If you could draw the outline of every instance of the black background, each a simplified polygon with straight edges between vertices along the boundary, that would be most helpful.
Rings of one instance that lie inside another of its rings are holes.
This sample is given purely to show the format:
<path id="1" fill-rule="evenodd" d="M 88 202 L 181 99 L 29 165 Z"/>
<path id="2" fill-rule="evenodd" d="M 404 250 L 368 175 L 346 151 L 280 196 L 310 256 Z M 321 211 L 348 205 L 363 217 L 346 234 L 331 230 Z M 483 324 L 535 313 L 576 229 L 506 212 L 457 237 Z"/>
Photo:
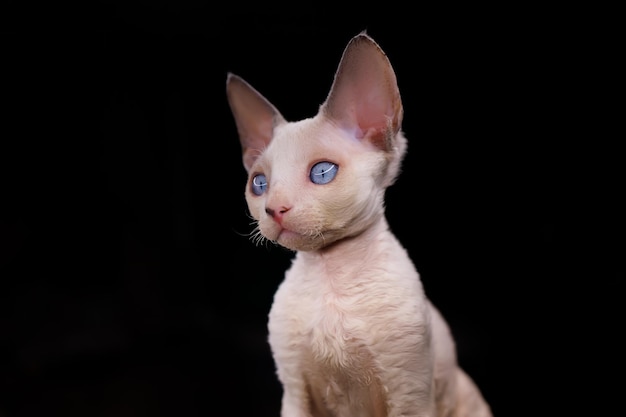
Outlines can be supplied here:
<path id="1" fill-rule="evenodd" d="M 623 189 L 622 132 L 610 128 L 622 99 L 612 78 L 619 54 L 608 46 L 617 32 L 610 10 L 398 6 L 392 3 L 335 10 L 337 4 L 305 3 L 298 5 L 156 1 L 152 2 L 91 2 L 89 7 L 31 6 L 7 1 L 2 19 L 3 90 L 2 209 L 0 240 L 0 416 L 278 416 L 281 393 L 266 340 L 266 316 L 291 255 L 278 248 L 256 247 L 245 235 L 251 230 L 243 196 L 245 178 L 238 140 L 225 95 L 226 71 L 238 73 L 275 104 L 289 121 L 312 116 L 326 96 L 342 52 L 350 38 L 365 29 L 384 49 L 396 71 L 404 105 L 404 128 L 410 146 L 401 177 L 387 193 L 388 221 L 415 261 L 428 294 L 448 320 L 458 343 L 459 361 L 480 386 L 496 416 L 566 414 L 566 410 L 604 412 L 616 405 L 622 383 L 609 382 L 623 362 L 618 336 L 623 329 L 621 297 L 624 286 Z"/>

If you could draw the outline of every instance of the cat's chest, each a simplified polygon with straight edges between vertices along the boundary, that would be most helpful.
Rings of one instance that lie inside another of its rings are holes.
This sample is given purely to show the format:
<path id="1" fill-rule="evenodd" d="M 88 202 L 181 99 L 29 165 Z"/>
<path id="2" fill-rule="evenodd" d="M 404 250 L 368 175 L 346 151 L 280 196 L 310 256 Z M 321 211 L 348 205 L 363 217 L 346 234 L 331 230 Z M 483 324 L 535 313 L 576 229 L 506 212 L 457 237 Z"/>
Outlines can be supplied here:
<path id="1" fill-rule="evenodd" d="M 329 268 L 325 265 L 304 265 L 294 264 L 286 274 L 285 279 L 276 294 L 274 302 L 274 309 L 290 311 L 289 316 L 298 318 L 296 325 L 302 330 L 313 330 L 320 326 L 325 326 L 329 331 L 338 326 L 344 328 L 358 328 L 368 311 L 376 307 L 383 300 L 378 300 L 373 295 L 384 290 L 384 283 L 369 278 L 365 272 L 357 272 L 350 268 Z"/>
<path id="2" fill-rule="evenodd" d="M 366 356 L 395 331 L 391 323 L 398 323 L 397 314 L 405 310 L 401 317 L 418 317 L 413 310 L 419 297 L 418 287 L 411 285 L 399 285 L 414 278 L 411 270 L 406 271 L 406 277 L 402 277 L 402 271 L 387 271 L 383 268 L 368 268 L 361 263 L 359 268 L 343 267 L 331 268 L 323 264 L 293 264 L 275 295 L 269 318 L 270 341 L 275 350 L 296 351 L 331 365 L 346 364 L 355 359 Z"/>
<path id="3" fill-rule="evenodd" d="M 357 349 L 368 344 L 372 333 L 368 331 L 367 309 L 371 302 L 361 288 L 351 288 L 344 283 L 336 284 L 321 272 L 309 270 L 305 276 L 287 276 L 275 296 L 270 315 L 270 340 L 275 350 L 288 349 L 292 352 L 298 352 L 304 358 L 316 358 L 309 360 L 327 365 L 329 369 L 337 368 L 357 357 Z"/>

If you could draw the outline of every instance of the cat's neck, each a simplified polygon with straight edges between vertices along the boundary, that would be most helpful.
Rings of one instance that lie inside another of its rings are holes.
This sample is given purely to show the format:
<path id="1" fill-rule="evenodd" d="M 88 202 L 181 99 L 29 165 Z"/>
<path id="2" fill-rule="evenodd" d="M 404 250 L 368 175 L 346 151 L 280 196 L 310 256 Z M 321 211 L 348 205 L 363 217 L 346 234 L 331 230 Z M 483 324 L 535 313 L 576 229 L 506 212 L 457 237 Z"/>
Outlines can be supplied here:
<path id="1" fill-rule="evenodd" d="M 378 219 L 362 232 L 356 235 L 344 238 L 333 243 L 321 249 L 313 251 L 299 251 L 296 256 L 306 262 L 310 262 L 314 263 L 323 262 L 331 267 L 335 266 L 343 268 L 348 264 L 359 265 L 365 260 L 372 258 L 374 253 L 378 253 L 382 251 L 391 244 L 397 242 L 395 237 L 390 230 L 387 220 L 384 216 L 380 216 Z"/>

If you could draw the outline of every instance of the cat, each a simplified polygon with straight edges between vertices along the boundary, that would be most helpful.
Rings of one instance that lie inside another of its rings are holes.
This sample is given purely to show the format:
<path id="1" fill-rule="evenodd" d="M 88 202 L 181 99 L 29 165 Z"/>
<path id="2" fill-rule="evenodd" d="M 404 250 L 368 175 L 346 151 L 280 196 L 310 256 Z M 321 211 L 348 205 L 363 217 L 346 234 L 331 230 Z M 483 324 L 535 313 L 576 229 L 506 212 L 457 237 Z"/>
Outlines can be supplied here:
<path id="1" fill-rule="evenodd" d="M 281 417 L 397 417 L 401 416 L 458 417 L 490 417 L 493 412 L 475 383 L 458 365 L 453 337 L 443 317 L 426 297 L 419 275 L 407 252 L 390 230 L 384 211 L 385 190 L 396 181 L 408 143 L 402 130 L 403 107 L 395 73 L 387 56 L 365 30 L 351 39 L 345 48 L 326 99 L 314 117 L 289 123 L 268 100 L 237 74 L 227 72 L 226 93 L 242 149 L 243 165 L 248 174 L 244 197 L 256 227 L 250 235 L 256 243 L 271 242 L 294 252 L 292 262 L 274 296 L 268 319 L 268 340 L 282 387 Z"/>

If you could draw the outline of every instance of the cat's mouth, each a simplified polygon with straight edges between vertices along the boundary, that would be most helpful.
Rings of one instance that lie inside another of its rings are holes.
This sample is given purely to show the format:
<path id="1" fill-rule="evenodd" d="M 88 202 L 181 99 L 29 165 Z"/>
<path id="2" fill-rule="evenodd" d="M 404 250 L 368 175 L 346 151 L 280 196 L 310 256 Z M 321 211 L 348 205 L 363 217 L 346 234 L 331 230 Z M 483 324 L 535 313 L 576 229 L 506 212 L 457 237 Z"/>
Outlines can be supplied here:
<path id="1" fill-rule="evenodd" d="M 283 222 L 281 225 L 274 221 L 270 223 L 265 223 L 265 227 L 261 231 L 266 238 L 274 243 L 294 251 L 303 250 L 309 251 L 318 249 L 324 246 L 328 243 L 325 234 L 307 228 L 291 227 Z"/>
<path id="2" fill-rule="evenodd" d="M 301 238 L 302 235 L 298 233 L 283 227 L 279 230 L 279 231 L 275 240 L 279 242 L 279 244 L 281 240 L 292 240 L 295 238 Z"/>

